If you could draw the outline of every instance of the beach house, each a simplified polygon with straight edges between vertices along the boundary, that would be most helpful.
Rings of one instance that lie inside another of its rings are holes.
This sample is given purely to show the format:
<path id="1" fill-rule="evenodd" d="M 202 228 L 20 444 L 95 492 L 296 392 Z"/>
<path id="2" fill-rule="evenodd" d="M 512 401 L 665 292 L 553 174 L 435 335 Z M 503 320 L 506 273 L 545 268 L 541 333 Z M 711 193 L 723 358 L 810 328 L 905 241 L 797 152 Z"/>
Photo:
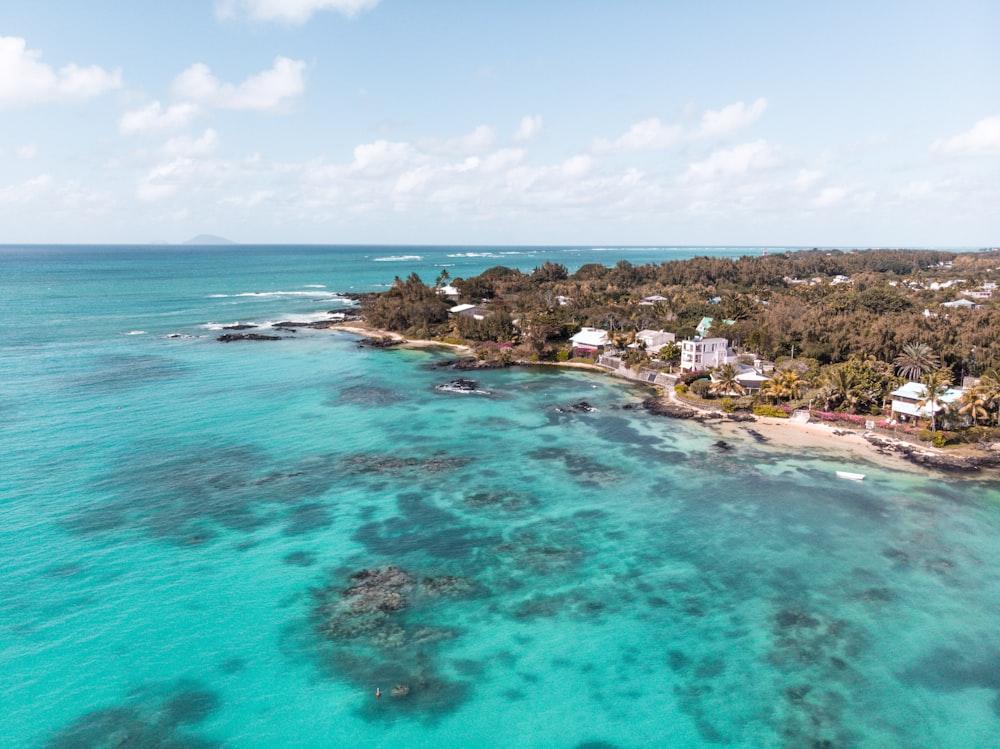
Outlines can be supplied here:
<path id="1" fill-rule="evenodd" d="M 592 355 L 596 353 L 603 352 L 608 343 L 608 337 L 607 332 L 601 329 L 589 327 L 583 327 L 580 331 L 570 338 L 571 343 L 574 354 L 588 355 Z"/>
<path id="2" fill-rule="evenodd" d="M 710 370 L 722 364 L 735 362 L 737 358 L 725 338 L 695 338 L 681 342 L 681 358 L 680 367 L 682 371 L 693 371 Z"/>
<path id="3" fill-rule="evenodd" d="M 929 419 L 931 415 L 931 404 L 923 402 L 927 396 L 927 389 L 924 384 L 910 381 L 890 393 L 891 405 L 891 418 L 901 421 L 906 421 L 920 419 Z M 940 396 L 933 410 L 937 414 L 961 400 L 964 392 L 961 388 L 950 388 Z"/>
<path id="4" fill-rule="evenodd" d="M 629 344 L 629 348 L 641 348 L 653 355 L 657 353 L 661 348 L 669 343 L 675 342 L 676 338 L 674 333 L 660 330 L 645 329 L 638 332 L 633 343 Z"/>
<path id="5" fill-rule="evenodd" d="M 486 309 L 480 306 L 471 304 L 461 304 L 450 308 L 448 312 L 452 315 L 458 315 L 471 316 L 479 320 L 483 320 L 486 314 Z"/>

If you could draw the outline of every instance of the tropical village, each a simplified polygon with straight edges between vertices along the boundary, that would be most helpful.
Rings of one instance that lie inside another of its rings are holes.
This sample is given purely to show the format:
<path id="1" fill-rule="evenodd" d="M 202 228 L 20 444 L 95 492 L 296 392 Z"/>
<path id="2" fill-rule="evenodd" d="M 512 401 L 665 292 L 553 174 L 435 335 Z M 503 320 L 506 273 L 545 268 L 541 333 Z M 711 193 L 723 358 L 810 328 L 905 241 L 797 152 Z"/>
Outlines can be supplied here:
<path id="1" fill-rule="evenodd" d="M 475 356 L 460 363 L 460 368 L 552 363 L 594 367 L 659 388 L 664 396 L 646 402 L 651 410 L 682 418 L 705 416 L 734 420 L 775 419 L 819 423 L 864 434 L 878 449 L 893 445 L 939 467 L 970 468 L 998 464 L 994 444 L 1000 444 L 1000 300 L 1000 250 L 960 253 L 924 250 L 815 250 L 727 259 L 703 257 L 653 264 L 586 264 L 571 274 L 565 266 L 547 261 L 528 273 L 498 265 L 472 278 L 451 278 L 446 267 L 431 285 L 412 274 L 384 292 L 360 295 L 360 313 L 369 335 L 389 334 L 467 347 Z M 914 452 L 905 445 L 938 449 Z"/>

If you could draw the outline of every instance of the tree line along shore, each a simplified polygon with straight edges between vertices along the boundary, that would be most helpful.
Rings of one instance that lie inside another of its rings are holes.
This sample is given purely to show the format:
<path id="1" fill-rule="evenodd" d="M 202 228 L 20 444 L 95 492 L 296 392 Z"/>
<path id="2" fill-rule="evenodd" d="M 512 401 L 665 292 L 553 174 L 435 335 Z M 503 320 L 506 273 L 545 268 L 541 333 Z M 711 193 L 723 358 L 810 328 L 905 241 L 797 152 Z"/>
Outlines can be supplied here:
<path id="1" fill-rule="evenodd" d="M 470 278 L 450 278 L 446 268 L 430 285 L 413 273 L 384 292 L 360 295 L 360 312 L 370 326 L 406 336 L 468 346 L 484 364 L 501 364 L 516 361 L 592 361 L 604 351 L 617 355 L 619 365 L 681 375 L 678 389 L 688 398 L 719 403 L 727 410 L 752 410 L 777 416 L 796 408 L 810 408 L 846 418 L 889 418 L 890 395 L 907 382 L 917 383 L 917 412 L 907 427 L 938 444 L 1000 440 L 1000 249 L 974 252 L 915 250 L 812 250 L 732 259 L 705 257 L 637 265 L 622 260 L 613 266 L 586 264 L 572 273 L 563 265 L 547 261 L 528 273 L 498 265 Z M 684 341 L 724 339 L 732 356 L 705 370 L 680 360 Z M 752 364 L 768 371 L 759 388 L 743 388 L 735 375 Z M 607 344 L 596 350 L 574 348 L 573 335 L 592 328 Z M 642 331 L 662 331 L 674 339 L 652 351 L 643 343 Z M 954 387 L 961 398 L 945 396 Z"/>

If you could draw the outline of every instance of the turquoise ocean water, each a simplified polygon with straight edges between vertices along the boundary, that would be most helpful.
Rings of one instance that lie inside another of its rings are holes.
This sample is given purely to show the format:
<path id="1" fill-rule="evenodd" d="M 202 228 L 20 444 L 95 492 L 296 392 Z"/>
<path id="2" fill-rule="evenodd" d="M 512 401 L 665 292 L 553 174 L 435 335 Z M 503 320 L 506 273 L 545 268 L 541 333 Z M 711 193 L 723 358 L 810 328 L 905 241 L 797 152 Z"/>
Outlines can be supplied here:
<path id="1" fill-rule="evenodd" d="M 304 330 L 277 342 L 218 343 L 219 326 L 303 318 L 345 306 L 339 292 L 373 290 L 415 270 L 429 282 L 446 266 L 454 278 L 501 264 L 529 269 L 548 259 L 567 264 L 759 253 L 755 248 L 576 248 L 288 247 L 184 248 L 5 247 L 0 256 L 0 746 L 21 747 L 678 747 L 992 747 L 1000 739 L 1000 484 L 863 465 L 864 483 L 837 481 L 835 455 L 790 453 L 749 440 L 720 455 L 710 427 L 653 417 L 634 407 L 647 392 L 602 375 L 529 368 L 475 372 L 482 395 L 434 390 L 454 377 L 445 351 L 371 350 L 346 333 Z M 596 407 L 591 413 L 568 408 L 582 399 Z"/>

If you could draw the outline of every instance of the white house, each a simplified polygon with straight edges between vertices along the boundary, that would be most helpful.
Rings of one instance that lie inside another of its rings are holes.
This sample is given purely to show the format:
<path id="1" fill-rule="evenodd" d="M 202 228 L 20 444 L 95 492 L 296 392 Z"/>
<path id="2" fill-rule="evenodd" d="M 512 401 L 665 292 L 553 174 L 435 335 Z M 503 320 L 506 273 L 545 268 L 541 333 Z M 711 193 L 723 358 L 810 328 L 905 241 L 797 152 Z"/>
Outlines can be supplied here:
<path id="1" fill-rule="evenodd" d="M 738 373 L 734 379 L 738 382 L 744 394 L 752 394 L 760 392 L 763 383 L 771 379 L 771 378 L 763 374 L 761 370 L 753 366 L 740 363 L 735 363 L 731 362 Z M 710 374 L 710 379 L 714 382 L 720 381 L 715 371 Z M 733 393 L 726 393 L 729 395 L 735 394 Z"/>
<path id="2" fill-rule="evenodd" d="M 586 353 L 594 353 L 602 350 L 608 345 L 608 337 L 607 332 L 601 329 L 589 327 L 584 327 L 570 339 L 574 351 L 580 351 Z"/>
<path id="3" fill-rule="evenodd" d="M 927 396 L 927 389 L 924 384 L 917 382 L 908 382 L 890 394 L 892 417 L 905 421 L 909 419 L 924 418 L 931 418 L 931 405 L 926 403 L 919 405 Z M 947 406 L 954 404 L 963 397 L 963 389 L 949 388 L 938 400 L 934 409 L 934 413 L 939 413 Z"/>
<path id="4" fill-rule="evenodd" d="M 978 307 L 977 304 L 968 299 L 961 298 L 953 301 L 942 303 L 941 306 L 951 308 L 960 308 L 973 309 Z"/>
<path id="5" fill-rule="evenodd" d="M 451 300 L 457 300 L 460 296 L 460 291 L 455 287 L 451 285 L 445 285 L 437 288 L 437 293 Z"/>
<path id="6" fill-rule="evenodd" d="M 675 342 L 676 338 L 674 333 L 658 330 L 645 329 L 638 332 L 635 337 L 635 342 L 629 345 L 630 348 L 639 348 L 644 347 L 646 351 L 652 354 L 656 353 L 664 346 L 669 343 Z"/>
<path id="7" fill-rule="evenodd" d="M 737 358 L 728 344 L 728 340 L 723 338 L 695 338 L 681 342 L 681 358 L 680 367 L 682 371 L 696 371 L 712 369 L 722 364 L 736 362 Z"/>
<path id="8" fill-rule="evenodd" d="M 479 320 L 484 319 L 486 311 L 483 307 L 471 304 L 461 304 L 450 308 L 449 311 L 452 315 L 462 315 L 471 316 Z"/>
<path id="9" fill-rule="evenodd" d="M 660 295 L 652 295 L 643 298 L 639 303 L 639 305 L 646 306 L 651 306 L 656 304 L 656 303 L 669 301 L 667 298 Z"/>

